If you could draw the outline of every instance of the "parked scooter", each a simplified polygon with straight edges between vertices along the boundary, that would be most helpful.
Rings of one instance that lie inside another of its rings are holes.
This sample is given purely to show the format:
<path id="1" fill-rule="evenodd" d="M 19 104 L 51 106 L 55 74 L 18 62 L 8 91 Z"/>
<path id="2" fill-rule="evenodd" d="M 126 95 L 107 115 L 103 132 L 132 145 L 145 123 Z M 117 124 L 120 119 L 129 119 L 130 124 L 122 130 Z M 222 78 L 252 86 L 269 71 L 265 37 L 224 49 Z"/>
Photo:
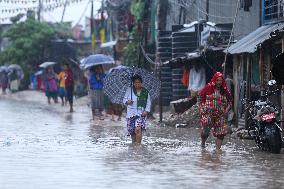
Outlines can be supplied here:
<path id="1" fill-rule="evenodd" d="M 248 110 L 249 114 L 248 119 L 248 133 L 255 141 L 257 145 L 261 150 L 268 151 L 274 153 L 280 153 L 283 144 L 282 137 L 282 130 L 279 124 L 281 122 L 277 120 L 279 119 L 280 111 L 269 99 L 269 97 L 278 93 L 279 91 L 278 89 L 274 90 L 269 89 L 269 90 L 263 92 L 260 98 L 256 101 L 248 101 L 244 102 L 247 106 L 244 110 Z M 271 79 L 268 83 L 269 88 L 273 88 L 273 86 L 276 86 L 276 81 Z"/>

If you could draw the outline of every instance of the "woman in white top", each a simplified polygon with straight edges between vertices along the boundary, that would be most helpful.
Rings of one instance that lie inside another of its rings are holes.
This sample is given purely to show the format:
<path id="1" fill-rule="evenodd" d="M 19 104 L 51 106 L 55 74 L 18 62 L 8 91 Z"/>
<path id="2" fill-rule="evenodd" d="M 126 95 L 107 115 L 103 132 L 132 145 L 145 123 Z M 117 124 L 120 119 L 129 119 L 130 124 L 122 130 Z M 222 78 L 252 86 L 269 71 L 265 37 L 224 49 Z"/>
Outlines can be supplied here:
<path id="1" fill-rule="evenodd" d="M 142 138 L 142 131 L 145 130 L 146 124 L 146 119 L 147 115 L 150 111 L 151 107 L 151 101 L 150 96 L 148 92 L 145 88 L 142 87 L 142 82 L 143 82 L 141 77 L 142 76 L 136 75 L 132 77 L 133 87 L 128 88 L 124 97 L 123 103 L 124 102 L 127 106 L 127 128 L 129 135 L 131 135 L 133 144 L 134 143 L 141 144 Z"/>

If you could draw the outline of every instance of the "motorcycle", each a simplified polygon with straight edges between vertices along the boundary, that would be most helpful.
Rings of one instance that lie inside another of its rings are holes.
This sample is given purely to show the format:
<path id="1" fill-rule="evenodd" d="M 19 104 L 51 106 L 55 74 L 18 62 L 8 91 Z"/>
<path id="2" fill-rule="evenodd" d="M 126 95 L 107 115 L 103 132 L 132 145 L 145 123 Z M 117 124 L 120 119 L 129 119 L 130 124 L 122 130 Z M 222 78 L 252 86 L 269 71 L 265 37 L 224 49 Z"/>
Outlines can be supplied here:
<path id="1" fill-rule="evenodd" d="M 248 134 L 254 139 L 256 144 L 261 150 L 268 151 L 272 153 L 280 153 L 281 149 L 283 145 L 282 136 L 282 130 L 279 123 L 278 119 L 280 112 L 276 106 L 276 105 L 272 103 L 269 99 L 272 95 L 276 94 L 280 91 L 277 89 L 275 90 L 271 90 L 263 91 L 263 93 L 257 101 L 247 101 L 243 103 L 247 105 L 244 111 L 248 111 Z M 269 88 L 273 88 L 273 86 L 276 86 L 276 81 L 271 79 L 268 83 Z"/>

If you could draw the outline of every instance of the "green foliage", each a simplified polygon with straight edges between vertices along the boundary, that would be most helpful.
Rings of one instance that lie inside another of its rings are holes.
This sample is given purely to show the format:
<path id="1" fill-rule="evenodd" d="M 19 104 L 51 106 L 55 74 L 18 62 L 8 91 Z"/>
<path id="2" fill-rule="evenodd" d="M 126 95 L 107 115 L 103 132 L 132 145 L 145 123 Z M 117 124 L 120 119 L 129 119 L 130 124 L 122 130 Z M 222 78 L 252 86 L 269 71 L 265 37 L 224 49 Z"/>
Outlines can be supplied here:
<path id="1" fill-rule="evenodd" d="M 131 40 L 127 46 L 125 50 L 126 59 L 125 64 L 130 66 L 137 66 L 139 62 L 138 57 L 139 59 L 139 47 L 140 39 L 138 26 L 140 21 L 142 20 L 144 8 L 144 2 L 140 0 L 134 0 L 131 2 L 131 6 L 130 9 L 131 13 L 134 17 L 135 21 L 133 29 L 130 35 L 130 38 Z"/>
<path id="2" fill-rule="evenodd" d="M 51 28 L 48 24 L 43 22 L 39 22 L 33 19 L 28 19 L 27 21 L 14 24 L 9 30 L 2 35 L 9 40 L 9 45 L 0 55 L 0 62 L 3 63 L 15 64 L 19 64 L 24 67 L 27 67 L 35 65 L 38 63 L 39 57 L 42 53 L 45 46 L 53 36 L 55 34 L 55 30 Z"/>
<path id="3" fill-rule="evenodd" d="M 55 30 L 55 38 L 65 39 L 72 38 L 72 34 L 71 30 L 72 24 L 71 22 L 65 22 L 61 23 L 55 23 L 50 26 Z"/>
<path id="4" fill-rule="evenodd" d="M 49 44 L 52 39 L 57 38 L 65 39 L 71 36 L 70 28 L 68 24 L 51 24 L 44 22 L 40 22 L 32 18 L 28 18 L 25 22 L 18 22 L 20 15 L 15 17 L 13 25 L 4 33 L 1 37 L 7 38 L 9 42 L 9 46 L 5 50 L 0 53 L 0 64 L 17 64 L 21 65 L 27 77 L 32 69 L 37 67 L 42 62 L 45 50 L 49 48 Z"/>
<path id="5" fill-rule="evenodd" d="M 139 38 L 137 26 L 135 26 L 131 35 L 132 40 L 129 42 L 125 50 L 126 58 L 125 64 L 129 66 L 136 66 L 138 65 L 139 51 Z"/>
<path id="6" fill-rule="evenodd" d="M 142 20 L 143 13 L 144 9 L 144 2 L 143 2 L 140 0 L 136 0 L 132 1 L 132 3 L 130 9 L 131 13 L 135 18 L 135 22 L 137 23 Z"/>

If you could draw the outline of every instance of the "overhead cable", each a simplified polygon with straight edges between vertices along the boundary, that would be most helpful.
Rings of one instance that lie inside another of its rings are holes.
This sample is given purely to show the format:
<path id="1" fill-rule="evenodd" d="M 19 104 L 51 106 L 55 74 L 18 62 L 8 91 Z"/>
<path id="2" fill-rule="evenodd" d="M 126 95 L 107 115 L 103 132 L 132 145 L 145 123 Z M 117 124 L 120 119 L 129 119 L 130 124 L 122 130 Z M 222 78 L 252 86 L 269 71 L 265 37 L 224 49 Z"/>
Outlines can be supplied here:
<path id="1" fill-rule="evenodd" d="M 231 42 L 234 30 L 237 16 L 239 10 L 240 0 L 238 0 L 236 8 L 234 20 L 233 25 L 230 36 L 226 50 L 226 52 L 224 62 L 224 68 L 223 72 L 225 76 L 226 64 L 228 52 L 228 49 Z"/>
<path id="2" fill-rule="evenodd" d="M 149 63 L 156 65 L 155 61 L 154 61 L 146 54 L 145 50 L 140 42 L 140 47 L 142 51 L 143 56 L 144 56 Z"/>

